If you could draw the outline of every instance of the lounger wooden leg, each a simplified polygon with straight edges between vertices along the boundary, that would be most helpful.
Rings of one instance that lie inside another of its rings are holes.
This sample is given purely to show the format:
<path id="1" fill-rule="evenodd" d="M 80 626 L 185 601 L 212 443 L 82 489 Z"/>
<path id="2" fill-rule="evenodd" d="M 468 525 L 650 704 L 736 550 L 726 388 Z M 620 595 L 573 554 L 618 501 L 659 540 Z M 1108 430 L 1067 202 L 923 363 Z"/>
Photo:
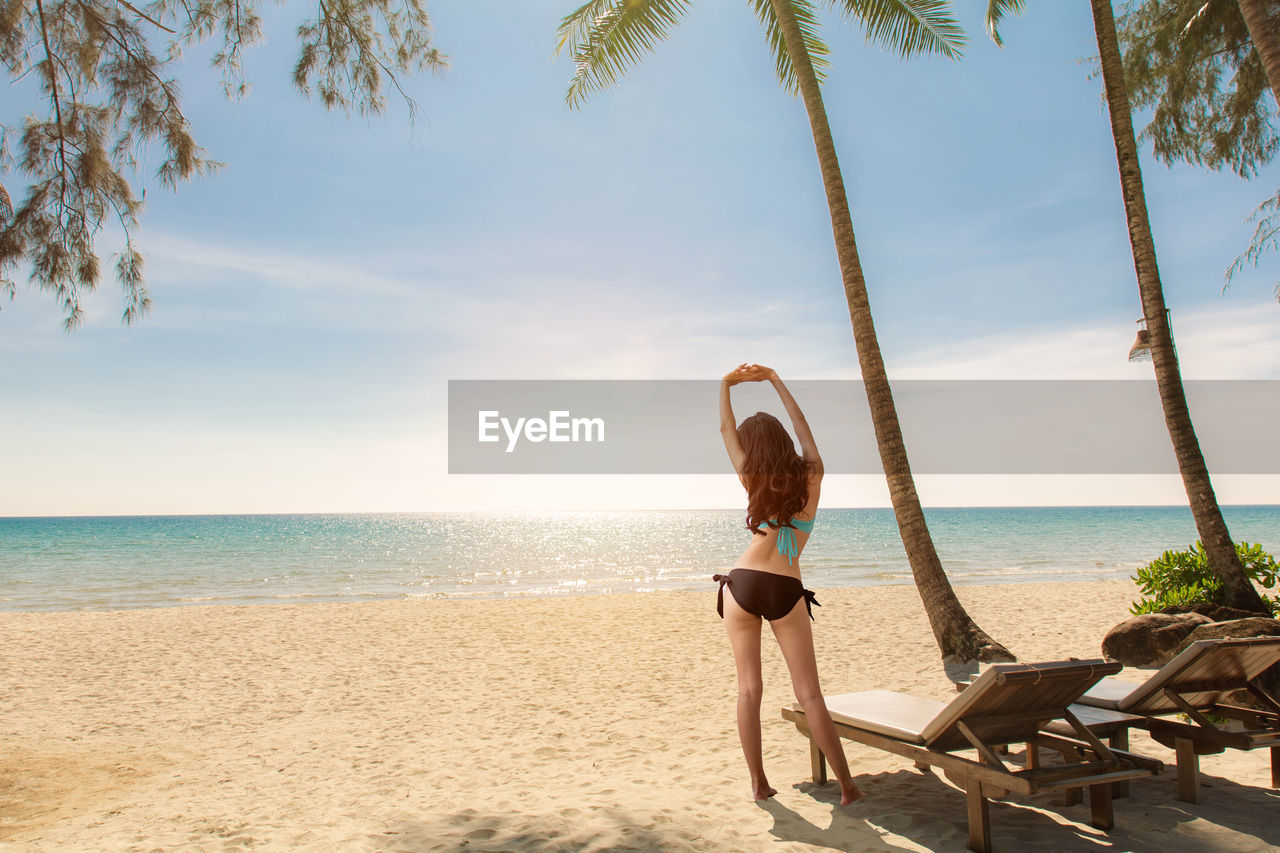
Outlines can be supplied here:
<path id="1" fill-rule="evenodd" d="M 1063 805 L 1068 807 L 1077 805 L 1082 802 L 1084 794 L 1083 788 L 1079 787 L 1071 787 L 1063 789 Z M 1069 753 L 1063 752 L 1062 756 L 1065 761 L 1081 760 L 1084 758 L 1078 753 Z"/>
<path id="2" fill-rule="evenodd" d="M 1127 729 L 1120 729 L 1113 733 L 1109 738 L 1109 744 L 1113 749 L 1117 749 L 1123 751 L 1128 751 L 1129 747 L 1129 733 Z M 1111 787 L 1111 793 L 1113 798 L 1127 798 L 1130 794 L 1130 783 L 1127 781 L 1113 783 Z"/>
<path id="3" fill-rule="evenodd" d="M 827 777 L 825 757 L 814 740 L 810 737 L 810 747 L 811 769 L 814 782 L 818 784 L 824 784 L 828 781 Z"/>
<path id="4" fill-rule="evenodd" d="M 969 849 L 981 853 L 991 853 L 991 845 L 988 803 L 980 781 L 970 778 L 966 783 L 966 795 L 969 830 Z"/>
<path id="5" fill-rule="evenodd" d="M 1276 788 L 1280 788 L 1280 746 L 1274 746 L 1270 748 L 1271 760 L 1271 787 Z"/>
<path id="6" fill-rule="evenodd" d="M 1112 805 L 1112 792 L 1110 784 L 1089 785 L 1089 796 L 1091 811 L 1091 823 L 1096 829 L 1109 830 L 1114 827 L 1114 819 Z"/>
<path id="7" fill-rule="evenodd" d="M 1029 742 L 1026 746 L 1025 757 L 1025 768 L 1029 770 L 1034 769 L 1040 766 L 1039 753 L 1039 749 L 1036 743 Z"/>
<path id="8" fill-rule="evenodd" d="M 1178 783 L 1178 800 L 1193 803 L 1198 803 L 1198 757 L 1195 752 L 1195 746 L 1192 740 L 1185 738 L 1176 738 L 1175 743 Z"/>

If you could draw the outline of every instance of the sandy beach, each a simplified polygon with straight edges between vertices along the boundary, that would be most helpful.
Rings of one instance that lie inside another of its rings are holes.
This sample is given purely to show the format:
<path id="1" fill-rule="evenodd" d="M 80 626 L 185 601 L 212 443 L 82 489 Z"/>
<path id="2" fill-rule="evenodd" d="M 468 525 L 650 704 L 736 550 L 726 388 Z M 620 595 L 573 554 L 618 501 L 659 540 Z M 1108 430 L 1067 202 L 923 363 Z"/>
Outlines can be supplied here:
<path id="1" fill-rule="evenodd" d="M 906 760 L 847 743 L 847 754 L 868 797 L 842 810 L 836 786 L 809 785 L 807 742 L 778 712 L 793 699 L 777 644 L 765 643 L 764 749 L 776 799 L 753 803 L 734 727 L 735 682 L 729 647 L 709 591 L 515 600 L 451 600 L 233 607 L 192 607 L 108 612 L 0 614 L 0 669 L 4 682 L 0 735 L 0 850 L 749 851 L 963 850 L 966 846 L 964 797 L 941 776 L 921 774 Z M 992 804 L 992 824 L 997 850 L 1276 850 L 1280 837 L 1266 751 L 1206 756 L 1200 804 L 1177 802 L 1173 772 L 1133 787 L 1133 796 L 1116 802 L 1117 827 L 1106 836 L 1088 825 L 1088 804 L 1066 807 L 1050 796 Z M 815 640 L 826 693 L 888 687 L 942 700 L 952 695 L 913 587 L 820 590 Z M 1103 632 L 1123 617 L 1134 590 L 1128 582 L 960 587 L 958 593 L 980 624 L 1026 661 L 1097 656 Z M 1136 732 L 1132 749 L 1172 763 L 1172 753 Z"/>

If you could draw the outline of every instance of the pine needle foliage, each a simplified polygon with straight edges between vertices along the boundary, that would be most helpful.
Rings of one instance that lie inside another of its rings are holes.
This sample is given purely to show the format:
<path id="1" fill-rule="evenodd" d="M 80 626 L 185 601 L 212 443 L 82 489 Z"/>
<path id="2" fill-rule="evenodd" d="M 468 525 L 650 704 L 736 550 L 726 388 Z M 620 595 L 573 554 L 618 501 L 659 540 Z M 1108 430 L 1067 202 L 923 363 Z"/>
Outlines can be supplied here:
<path id="1" fill-rule="evenodd" d="M 1156 157 L 1170 166 L 1179 161 L 1219 170 L 1229 169 L 1244 179 L 1250 178 L 1273 160 L 1280 146 L 1274 119 L 1277 105 L 1263 65 L 1236 0 L 1142 0 L 1116 19 L 1130 97 L 1135 109 L 1152 108 L 1152 119 L 1139 137 L 1151 143 Z M 1247 264 L 1256 266 L 1263 255 L 1279 247 L 1280 220 L 1277 216 L 1279 193 L 1256 208 L 1248 220 L 1257 224 L 1249 246 L 1225 271 L 1224 288 Z M 1270 2 L 1267 9 L 1274 29 L 1280 29 L 1280 3 Z"/>
<path id="2" fill-rule="evenodd" d="M 1128 94 L 1132 110 L 1153 109 L 1152 118 L 1138 139 L 1150 142 L 1157 158 L 1169 165 L 1180 161 L 1218 169 L 1229 168 L 1247 179 L 1272 159 L 1280 145 L 1271 119 L 1275 107 L 1264 70 L 1236 0 L 1138 0 L 1116 18 Z M 997 28 L 1005 17 L 1024 13 L 1026 0 L 989 0 L 986 18 L 987 31 L 996 45 L 1004 45 Z M 1280 5 L 1276 3 L 1276 21 L 1280 25 Z"/>
<path id="3" fill-rule="evenodd" d="M 1121 42 L 1126 81 L 1134 110 L 1153 108 L 1152 119 L 1140 136 L 1151 143 L 1156 157 L 1169 165 L 1181 161 L 1220 170 L 1228 168 L 1247 179 L 1273 159 L 1280 145 L 1272 119 L 1276 106 L 1260 58 L 1235 0 L 1144 0 L 1117 18 L 1117 33 Z M 1280 8 L 1275 19 L 1280 25 Z"/>
<path id="4" fill-rule="evenodd" d="M 1227 270 L 1224 277 L 1224 290 L 1232 278 L 1247 265 L 1257 266 L 1261 257 L 1268 252 L 1280 251 L 1280 193 L 1265 201 L 1254 210 L 1247 221 L 1257 223 L 1248 248 L 1238 256 Z M 1274 290 L 1275 298 L 1280 302 L 1280 283 L 1276 283 Z"/>
<path id="5" fill-rule="evenodd" d="M 172 72 L 186 47 L 212 40 L 212 65 L 228 97 L 242 97 L 248 90 L 242 67 L 243 50 L 262 40 L 261 0 L 158 0 L 137 6 L 125 0 L 0 0 L 0 58 L 12 81 L 34 80 L 41 106 L 24 115 L 1 115 L 0 134 L 0 292 L 14 298 L 16 270 L 26 267 L 30 284 L 59 301 L 68 331 L 83 322 L 82 296 L 96 288 L 101 269 L 93 241 L 107 222 L 119 223 L 125 246 L 115 258 L 115 278 L 124 292 L 123 322 L 135 323 L 152 305 L 144 281 L 144 261 L 131 236 L 139 221 L 148 152 L 159 150 L 154 179 L 167 190 L 220 167 L 195 140 Z M 317 0 L 313 16 L 302 21 L 297 30 L 300 52 L 292 80 L 304 95 L 317 97 L 326 107 L 365 115 L 382 111 L 389 86 L 404 96 L 412 115 L 416 106 L 401 87 L 400 75 L 446 68 L 447 60 L 431 43 L 431 22 L 421 0 Z M 26 196 L 15 202 L 20 187 Z"/>

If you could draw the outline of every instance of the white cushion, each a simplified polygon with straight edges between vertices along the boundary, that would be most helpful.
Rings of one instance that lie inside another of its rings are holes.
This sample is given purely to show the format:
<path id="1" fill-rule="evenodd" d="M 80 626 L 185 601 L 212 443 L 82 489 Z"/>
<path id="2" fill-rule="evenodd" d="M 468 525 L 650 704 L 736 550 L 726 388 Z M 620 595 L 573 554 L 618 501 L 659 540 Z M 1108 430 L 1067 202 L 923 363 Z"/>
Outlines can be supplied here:
<path id="1" fill-rule="evenodd" d="M 887 690 L 872 690 L 824 697 L 832 720 L 913 743 L 923 743 L 924 739 L 922 733 L 927 724 L 947 706 L 943 703 Z"/>

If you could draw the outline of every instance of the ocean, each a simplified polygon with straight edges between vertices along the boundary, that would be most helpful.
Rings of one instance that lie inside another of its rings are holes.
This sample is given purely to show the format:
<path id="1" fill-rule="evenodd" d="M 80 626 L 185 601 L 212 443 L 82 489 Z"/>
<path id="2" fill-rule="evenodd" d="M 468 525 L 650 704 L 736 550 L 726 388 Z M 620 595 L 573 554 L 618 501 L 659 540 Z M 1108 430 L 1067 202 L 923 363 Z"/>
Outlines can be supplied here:
<path id="1" fill-rule="evenodd" d="M 165 516 L 0 518 L 0 611 L 106 610 L 191 605 L 355 601 L 415 598 L 491 598 L 713 589 L 711 574 L 730 568 L 748 541 L 741 510 L 545 513 L 489 512 L 382 514 Z M 925 512 L 938 551 L 954 585 L 1123 579 L 1165 550 L 1185 548 L 1197 538 L 1190 510 L 1184 507 L 1033 507 L 1029 508 L 932 508 Z M 801 563 L 806 586 L 817 588 L 911 583 L 910 572 L 890 509 L 822 509 Z M 1223 509 L 1232 537 L 1280 554 L 1280 506 L 1230 506 Z"/>

